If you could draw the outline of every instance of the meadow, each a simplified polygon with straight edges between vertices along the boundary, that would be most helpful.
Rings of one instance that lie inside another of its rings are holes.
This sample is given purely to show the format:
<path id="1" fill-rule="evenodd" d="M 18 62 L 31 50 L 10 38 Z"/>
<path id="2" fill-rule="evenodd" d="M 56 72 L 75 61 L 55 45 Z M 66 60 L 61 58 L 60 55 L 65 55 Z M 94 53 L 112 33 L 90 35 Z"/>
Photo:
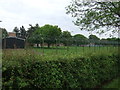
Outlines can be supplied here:
<path id="1" fill-rule="evenodd" d="M 6 89 L 23 88 L 21 89 L 28 88 L 37 88 L 35 89 L 42 88 L 94 88 L 100 85 L 101 85 L 102 82 L 115 78 L 119 76 L 118 70 L 118 66 L 120 57 L 119 58 L 118 48 L 120 47 L 111 47 L 113 46 L 105 47 L 75 47 L 71 46 L 73 47 L 61 47 L 41 48 L 21 49 L 15 49 L 3 50 L 2 57 L 3 72 L 3 88 Z"/>

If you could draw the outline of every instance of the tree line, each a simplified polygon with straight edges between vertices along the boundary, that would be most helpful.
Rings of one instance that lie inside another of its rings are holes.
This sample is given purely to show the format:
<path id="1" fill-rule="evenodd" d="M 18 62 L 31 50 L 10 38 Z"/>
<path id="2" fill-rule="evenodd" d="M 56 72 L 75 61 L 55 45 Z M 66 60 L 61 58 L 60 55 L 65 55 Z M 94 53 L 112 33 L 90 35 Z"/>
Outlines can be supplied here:
<path id="1" fill-rule="evenodd" d="M 88 38 L 81 34 L 71 35 L 71 32 L 67 31 L 63 31 L 57 26 L 47 24 L 43 26 L 40 27 L 37 23 L 35 26 L 34 26 L 30 24 L 28 30 L 25 30 L 24 26 L 20 27 L 21 28 L 15 27 L 12 31 L 16 33 L 16 37 L 21 38 L 27 40 L 25 41 L 31 45 L 37 44 L 37 46 L 38 48 L 40 43 L 41 47 L 46 43 L 49 48 L 52 44 L 58 45 L 60 44 L 64 44 L 66 46 L 72 46 L 70 45 L 79 46 L 91 44 L 98 45 L 118 45 L 120 40 L 120 38 L 113 38 L 101 39 L 95 35 L 89 35 L 89 37 Z M 7 30 L 6 29 L 2 29 L 3 32 L 2 37 L 4 38 L 8 36 Z"/>

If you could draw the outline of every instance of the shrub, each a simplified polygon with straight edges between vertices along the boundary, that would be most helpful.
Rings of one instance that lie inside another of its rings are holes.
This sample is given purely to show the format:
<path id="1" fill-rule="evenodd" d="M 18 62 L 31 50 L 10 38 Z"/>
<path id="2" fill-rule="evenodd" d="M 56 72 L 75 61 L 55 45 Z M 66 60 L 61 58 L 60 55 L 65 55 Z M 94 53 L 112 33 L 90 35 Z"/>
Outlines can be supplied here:
<path id="1" fill-rule="evenodd" d="M 80 56 L 72 56 L 72 58 L 68 57 L 51 58 L 51 60 L 44 60 L 48 58 L 43 58 L 42 56 L 38 56 L 31 53 L 32 54 L 19 55 L 16 56 L 16 55 L 9 56 L 9 58 L 5 55 L 3 55 L 3 89 L 7 89 L 22 88 L 22 89 L 27 88 L 69 88 L 93 88 L 98 85 L 100 85 L 103 81 L 108 80 L 117 76 L 118 74 L 118 62 L 120 58 L 117 53 L 107 54 L 109 53 L 103 54 L 104 53 L 99 54 L 95 54 Z M 54 59 L 59 59 L 57 60 Z"/>

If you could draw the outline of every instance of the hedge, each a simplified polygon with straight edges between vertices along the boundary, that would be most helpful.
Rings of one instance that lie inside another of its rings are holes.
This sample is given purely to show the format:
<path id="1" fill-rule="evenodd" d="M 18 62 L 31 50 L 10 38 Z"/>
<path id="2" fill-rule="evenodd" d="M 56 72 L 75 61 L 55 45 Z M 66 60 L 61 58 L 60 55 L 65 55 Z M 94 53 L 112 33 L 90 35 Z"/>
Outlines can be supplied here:
<path id="1" fill-rule="evenodd" d="M 8 57 L 12 60 L 4 60 L 5 59 L 3 56 L 3 70 L 2 69 L 3 75 L 2 74 L 3 80 L 3 89 L 12 89 L 16 88 L 19 89 L 32 88 L 36 89 L 45 88 L 94 88 L 99 85 L 106 80 L 109 80 L 119 75 L 118 70 L 119 67 L 118 67 L 120 56 L 116 53 L 112 53 L 114 54 L 93 54 L 88 56 L 84 56 L 80 57 L 80 56 L 72 58 L 71 57 L 72 60 L 69 59 L 71 58 L 62 58 L 58 58 L 58 60 L 48 60 L 50 61 L 44 60 L 39 60 L 42 58 L 36 58 L 32 56 L 29 56 L 24 58 L 18 57 L 19 58 L 12 57 Z"/>

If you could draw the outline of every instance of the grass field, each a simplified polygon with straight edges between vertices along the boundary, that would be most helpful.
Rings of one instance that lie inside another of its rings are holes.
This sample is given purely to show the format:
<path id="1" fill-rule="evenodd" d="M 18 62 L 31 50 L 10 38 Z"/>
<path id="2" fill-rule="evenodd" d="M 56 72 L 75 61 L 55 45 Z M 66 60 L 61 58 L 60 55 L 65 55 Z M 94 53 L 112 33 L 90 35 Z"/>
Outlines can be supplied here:
<path id="1" fill-rule="evenodd" d="M 53 53 L 60 54 L 68 54 L 66 53 L 70 54 L 68 53 L 74 53 L 72 54 L 76 53 L 74 54 L 79 53 L 79 54 L 82 53 L 86 53 L 91 52 L 89 53 L 94 52 L 100 52 L 104 50 L 107 51 L 116 49 L 119 47 L 111 47 L 113 46 L 109 47 L 82 47 L 73 46 L 69 47 L 56 47 L 46 48 L 48 47 L 44 48 L 34 48 L 35 50 L 41 52 L 41 53 L 44 52 L 44 54 L 49 54 Z"/>
<path id="2" fill-rule="evenodd" d="M 45 58 L 45 60 L 49 60 L 55 58 L 53 59 L 60 58 L 71 58 L 77 56 L 82 56 L 80 57 L 84 56 L 88 56 L 94 54 L 104 54 L 102 53 L 109 54 L 114 53 L 118 51 L 118 47 L 54 47 L 48 48 L 44 47 L 46 48 L 39 48 L 23 49 L 9 49 L 3 50 L 3 58 L 4 56 L 7 57 L 13 57 L 15 56 L 20 57 L 18 56 L 23 57 L 30 55 L 34 55 L 33 56 Z"/>

